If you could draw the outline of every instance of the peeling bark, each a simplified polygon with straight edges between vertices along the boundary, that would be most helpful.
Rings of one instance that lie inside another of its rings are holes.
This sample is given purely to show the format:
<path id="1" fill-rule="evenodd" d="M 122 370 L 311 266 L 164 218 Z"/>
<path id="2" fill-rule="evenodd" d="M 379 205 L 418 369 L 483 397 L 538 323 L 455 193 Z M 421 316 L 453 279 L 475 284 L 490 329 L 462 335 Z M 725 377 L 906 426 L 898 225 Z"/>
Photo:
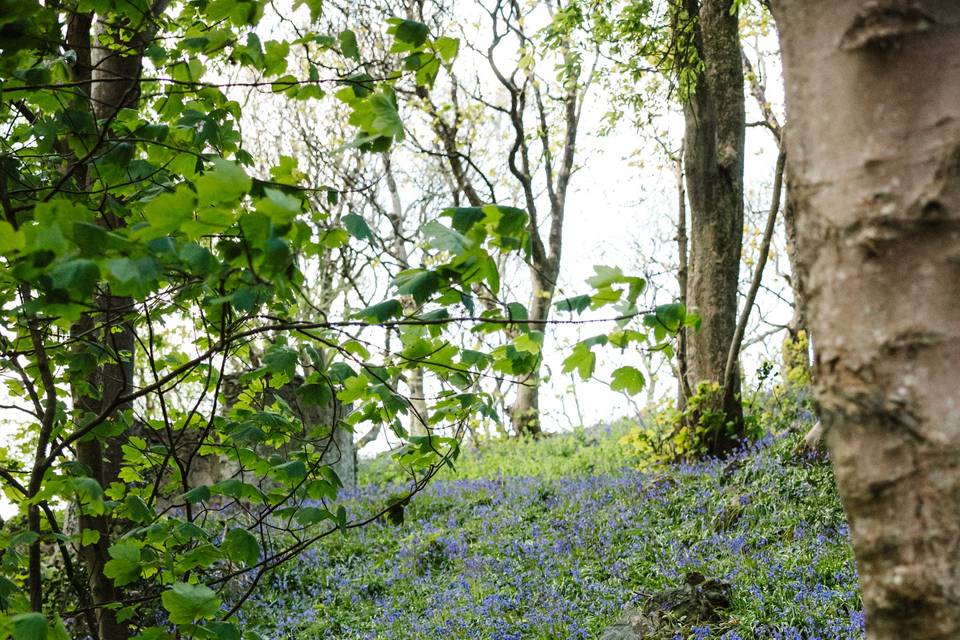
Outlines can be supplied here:
<path id="1" fill-rule="evenodd" d="M 772 4 L 781 34 L 790 129 L 787 133 L 801 262 L 807 270 L 803 282 L 815 344 L 816 393 L 841 496 L 848 514 L 861 581 L 868 636 L 871 640 L 945 640 L 960 637 L 960 397 L 955 390 L 960 369 L 960 30 L 960 5 L 952 0 L 862 2 L 858 0 L 775 0 Z"/>

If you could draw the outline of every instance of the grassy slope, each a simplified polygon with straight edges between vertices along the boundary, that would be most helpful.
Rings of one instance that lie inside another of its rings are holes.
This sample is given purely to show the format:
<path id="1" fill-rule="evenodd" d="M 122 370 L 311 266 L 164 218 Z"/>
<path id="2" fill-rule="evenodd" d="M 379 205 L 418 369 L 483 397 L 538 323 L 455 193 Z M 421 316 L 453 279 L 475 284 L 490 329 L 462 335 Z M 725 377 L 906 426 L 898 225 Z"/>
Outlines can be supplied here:
<path id="1" fill-rule="evenodd" d="M 617 617 L 624 603 L 641 603 L 646 595 L 682 584 L 685 573 L 695 570 L 733 584 L 733 603 L 721 622 L 708 628 L 687 627 L 678 638 L 777 639 L 863 638 L 862 618 L 845 522 L 827 465 L 793 457 L 791 440 L 772 438 L 728 460 L 674 468 L 652 476 L 631 470 L 617 442 L 620 428 L 555 437 L 541 443 L 502 443 L 464 457 L 457 479 L 441 478 L 413 501 L 401 526 L 379 523 L 332 538 L 287 567 L 246 611 L 248 623 L 266 638 L 473 638 L 495 640 L 593 638 Z M 369 486 L 354 501 L 353 510 L 382 504 L 391 490 Z"/>

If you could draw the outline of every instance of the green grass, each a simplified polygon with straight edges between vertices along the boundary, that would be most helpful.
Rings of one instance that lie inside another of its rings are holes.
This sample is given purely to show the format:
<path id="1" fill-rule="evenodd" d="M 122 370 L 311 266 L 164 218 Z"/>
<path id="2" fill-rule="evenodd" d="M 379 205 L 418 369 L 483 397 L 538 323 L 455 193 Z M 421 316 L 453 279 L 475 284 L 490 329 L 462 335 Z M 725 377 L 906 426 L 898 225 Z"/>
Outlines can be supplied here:
<path id="1" fill-rule="evenodd" d="M 394 638 L 506 640 L 593 638 L 616 619 L 625 604 L 642 605 L 648 596 L 683 585 L 688 572 L 697 571 L 731 584 L 731 604 L 714 624 L 682 624 L 663 638 L 749 640 L 862 639 L 862 615 L 844 515 L 836 497 L 830 465 L 793 454 L 797 437 L 772 438 L 729 460 L 677 466 L 650 475 L 637 472 L 618 441 L 630 425 L 623 424 L 552 437 L 538 442 L 503 441 L 464 453 L 456 474 L 446 472 L 408 506 L 402 526 L 379 523 L 332 537 L 277 573 L 266 590 L 245 608 L 246 625 L 268 638 Z M 369 484 L 349 501 L 352 516 L 382 506 L 395 488 Z M 382 480 L 382 459 L 365 463 L 361 477 Z"/>
<path id="2" fill-rule="evenodd" d="M 621 420 L 613 424 L 549 435 L 541 439 L 501 439 L 486 443 L 479 447 L 465 447 L 455 465 L 456 471 L 445 468 L 437 475 L 437 480 L 461 480 L 526 477 L 538 476 L 551 479 L 617 473 L 635 464 L 627 449 L 619 444 L 619 439 L 637 425 L 631 420 Z M 358 480 L 361 485 L 385 485 L 404 480 L 389 453 L 359 462 Z"/>

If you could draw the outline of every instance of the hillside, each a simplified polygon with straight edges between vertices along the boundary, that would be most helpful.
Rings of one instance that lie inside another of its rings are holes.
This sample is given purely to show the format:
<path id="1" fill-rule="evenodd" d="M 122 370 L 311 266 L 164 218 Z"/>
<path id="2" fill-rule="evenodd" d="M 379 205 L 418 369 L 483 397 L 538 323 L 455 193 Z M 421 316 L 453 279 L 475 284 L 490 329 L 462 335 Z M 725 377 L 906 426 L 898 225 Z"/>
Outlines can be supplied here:
<path id="1" fill-rule="evenodd" d="M 245 611 L 244 626 L 269 638 L 473 638 L 486 640 L 599 638 L 629 604 L 644 612 L 652 603 L 705 589 L 687 585 L 701 578 L 721 589 L 725 607 L 699 622 L 683 613 L 661 614 L 656 637 L 737 640 L 863 638 L 863 619 L 847 528 L 828 463 L 794 454 L 796 436 L 769 437 L 728 458 L 647 473 L 636 471 L 618 443 L 624 426 L 553 437 L 535 447 L 522 442 L 497 443 L 494 450 L 466 452 L 460 474 L 438 478 L 406 508 L 402 525 L 382 522 L 334 536 L 288 565 Z M 390 487 L 367 485 L 350 501 L 355 510 L 383 504 L 391 494 Z"/>

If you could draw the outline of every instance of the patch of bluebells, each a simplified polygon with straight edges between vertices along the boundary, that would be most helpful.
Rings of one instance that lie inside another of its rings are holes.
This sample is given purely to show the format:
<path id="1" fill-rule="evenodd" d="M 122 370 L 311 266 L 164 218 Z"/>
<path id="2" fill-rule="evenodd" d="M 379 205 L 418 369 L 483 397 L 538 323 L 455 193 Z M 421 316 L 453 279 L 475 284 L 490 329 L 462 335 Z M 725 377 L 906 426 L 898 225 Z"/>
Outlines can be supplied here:
<path id="1" fill-rule="evenodd" d="M 771 437 L 743 448 L 726 459 L 680 465 L 668 472 L 650 475 L 628 469 L 614 474 L 551 479 L 535 477 L 435 481 L 408 506 L 403 526 L 380 522 L 328 538 L 279 570 L 241 611 L 241 624 L 269 639 L 449 639 L 506 640 L 594 638 L 618 618 L 625 604 L 641 605 L 652 594 L 682 585 L 685 574 L 695 570 L 732 584 L 732 603 L 719 622 L 688 627 L 677 638 L 736 640 L 848 640 L 864 638 L 864 623 L 846 525 L 827 464 L 791 457 L 792 442 Z M 396 488 L 365 487 L 349 497 L 351 512 L 364 513 L 383 505 Z"/>

